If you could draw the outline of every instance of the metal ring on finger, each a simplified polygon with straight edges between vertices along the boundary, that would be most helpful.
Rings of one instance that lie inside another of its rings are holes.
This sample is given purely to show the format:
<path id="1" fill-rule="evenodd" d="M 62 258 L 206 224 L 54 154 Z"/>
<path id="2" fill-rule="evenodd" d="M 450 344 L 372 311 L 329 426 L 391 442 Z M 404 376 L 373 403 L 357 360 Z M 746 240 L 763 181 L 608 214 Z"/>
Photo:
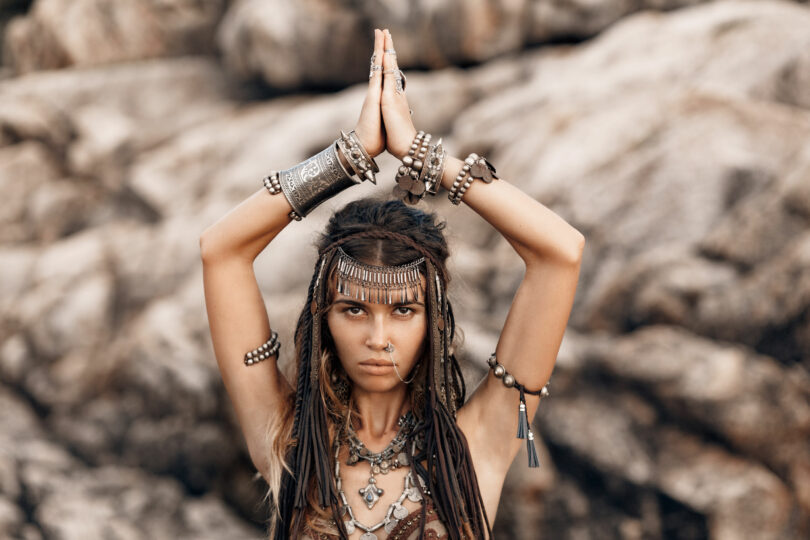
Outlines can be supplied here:
<path id="1" fill-rule="evenodd" d="M 396 89 L 397 93 L 402 93 L 405 89 L 406 83 L 407 81 L 405 75 L 401 70 L 397 69 L 398 75 L 396 78 Z"/>
<path id="2" fill-rule="evenodd" d="M 384 52 L 386 54 L 391 54 L 395 56 L 396 56 L 396 52 L 395 49 L 391 48 L 389 49 L 385 49 Z"/>
<path id="3" fill-rule="evenodd" d="M 407 79 L 403 71 L 397 68 L 398 69 L 384 70 L 383 73 L 386 74 L 395 74 L 396 86 L 396 92 L 400 93 L 405 90 Z"/>
<path id="4" fill-rule="evenodd" d="M 370 68 L 369 75 L 369 79 L 371 79 L 372 78 L 375 71 L 379 71 L 383 69 L 382 65 L 380 65 L 372 64 Z"/>

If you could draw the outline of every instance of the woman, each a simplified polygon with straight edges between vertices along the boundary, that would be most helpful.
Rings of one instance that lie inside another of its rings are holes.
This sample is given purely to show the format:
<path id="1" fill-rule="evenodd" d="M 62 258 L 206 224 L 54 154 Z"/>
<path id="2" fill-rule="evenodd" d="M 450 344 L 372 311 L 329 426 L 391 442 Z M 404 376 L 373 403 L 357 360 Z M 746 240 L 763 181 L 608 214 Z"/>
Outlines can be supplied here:
<path id="1" fill-rule="evenodd" d="M 574 298 L 585 238 L 553 212 L 497 176 L 487 161 L 473 154 L 464 161 L 447 156 L 440 144 L 413 126 L 390 32 L 376 30 L 369 85 L 356 129 L 302 164 L 266 177 L 264 187 L 205 231 L 200 238 L 207 309 L 216 358 L 242 428 L 253 463 L 267 481 L 273 510 L 269 534 L 275 538 L 487 538 L 491 531 L 505 475 L 521 444 L 528 444 L 531 466 L 537 466 L 530 424 L 551 373 Z M 292 219 L 300 219 L 329 196 L 363 180 L 376 180 L 374 157 L 385 150 L 402 160 L 394 193 L 411 204 L 443 187 L 454 204 L 466 203 L 505 237 L 525 263 L 525 276 L 515 296 L 490 365 L 493 376 L 485 378 L 465 403 L 465 388 L 453 350 L 453 312 L 446 295 L 448 249 L 436 216 L 394 201 L 357 200 L 334 214 L 319 244 L 319 256 L 295 334 L 297 370 L 294 390 L 277 369 L 279 341 L 271 329 L 253 270 L 253 260 Z"/>

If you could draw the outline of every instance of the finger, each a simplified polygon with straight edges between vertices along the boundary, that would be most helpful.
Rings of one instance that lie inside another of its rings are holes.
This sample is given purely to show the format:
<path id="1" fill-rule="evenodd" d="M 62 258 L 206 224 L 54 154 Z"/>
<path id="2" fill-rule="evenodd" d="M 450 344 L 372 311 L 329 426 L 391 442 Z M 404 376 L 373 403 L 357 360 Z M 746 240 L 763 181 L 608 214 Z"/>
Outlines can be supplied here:
<path id="1" fill-rule="evenodd" d="M 370 74 L 369 83 L 370 89 L 377 88 L 381 88 L 382 80 L 382 75 L 383 53 L 385 41 L 385 36 L 381 30 L 375 29 L 375 37 L 374 50 L 371 61 L 370 68 Z"/>
<path id="2" fill-rule="evenodd" d="M 388 90 L 392 91 L 396 89 L 396 84 L 398 66 L 393 41 L 390 32 L 386 29 L 384 32 L 384 47 L 383 62 L 384 84 L 384 90 Z"/>

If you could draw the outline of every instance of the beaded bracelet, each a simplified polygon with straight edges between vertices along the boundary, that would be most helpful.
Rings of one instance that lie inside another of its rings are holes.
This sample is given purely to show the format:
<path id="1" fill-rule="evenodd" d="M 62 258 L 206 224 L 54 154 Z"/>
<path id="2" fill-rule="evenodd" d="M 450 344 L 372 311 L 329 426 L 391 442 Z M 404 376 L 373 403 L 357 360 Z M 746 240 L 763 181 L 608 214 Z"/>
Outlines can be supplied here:
<path id="1" fill-rule="evenodd" d="M 278 171 L 271 171 L 270 175 L 263 178 L 263 182 L 264 186 L 268 190 L 271 195 L 274 195 L 282 192 L 281 186 L 280 184 Z"/>
<path id="2" fill-rule="evenodd" d="M 395 178 L 396 184 L 393 190 L 393 194 L 407 203 L 412 205 L 416 204 L 423 198 L 426 191 L 426 187 L 424 181 L 420 182 L 420 178 L 428 148 L 432 135 L 428 134 L 423 131 L 419 131 L 415 136 L 407 155 L 403 157 L 402 164 L 398 169 L 397 174 Z"/>
<path id="3" fill-rule="evenodd" d="M 465 158 L 464 163 L 448 193 L 448 197 L 453 204 L 459 205 L 466 191 L 476 179 L 480 179 L 487 183 L 491 183 L 493 179 L 498 179 L 495 173 L 495 169 L 489 161 L 473 152 Z"/>
<path id="4" fill-rule="evenodd" d="M 281 345 L 278 339 L 278 332 L 273 331 L 270 338 L 264 343 L 255 349 L 245 354 L 244 363 L 249 366 L 260 362 L 278 354 Z"/>
<path id="5" fill-rule="evenodd" d="M 518 416 L 518 427 L 517 438 L 527 439 L 528 461 L 528 466 L 532 468 L 539 467 L 539 461 L 534 443 L 534 436 L 528 421 L 524 394 L 537 395 L 542 398 L 549 395 L 548 386 L 547 382 L 540 390 L 534 391 L 528 390 L 521 384 L 515 380 L 514 376 L 508 373 L 503 365 L 497 362 L 496 353 L 492 353 L 487 362 L 495 377 L 501 379 L 504 385 L 508 388 L 515 387 L 520 391 L 520 400 Z"/>
<path id="6" fill-rule="evenodd" d="M 263 178 L 263 183 L 265 187 L 272 196 L 283 192 L 282 191 L 278 171 L 271 171 L 271 174 Z M 302 217 L 293 209 L 288 215 L 292 220 L 301 221 Z"/>

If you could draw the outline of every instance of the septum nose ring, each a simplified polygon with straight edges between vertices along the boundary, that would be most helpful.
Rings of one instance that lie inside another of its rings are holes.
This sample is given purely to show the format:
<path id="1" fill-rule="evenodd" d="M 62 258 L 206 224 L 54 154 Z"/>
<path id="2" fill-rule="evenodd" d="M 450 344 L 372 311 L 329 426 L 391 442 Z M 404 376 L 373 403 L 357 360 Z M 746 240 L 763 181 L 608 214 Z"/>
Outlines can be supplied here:
<path id="1" fill-rule="evenodd" d="M 387 345 L 383 350 L 386 352 L 390 353 L 394 351 L 394 346 L 389 341 L 387 344 Z"/>

